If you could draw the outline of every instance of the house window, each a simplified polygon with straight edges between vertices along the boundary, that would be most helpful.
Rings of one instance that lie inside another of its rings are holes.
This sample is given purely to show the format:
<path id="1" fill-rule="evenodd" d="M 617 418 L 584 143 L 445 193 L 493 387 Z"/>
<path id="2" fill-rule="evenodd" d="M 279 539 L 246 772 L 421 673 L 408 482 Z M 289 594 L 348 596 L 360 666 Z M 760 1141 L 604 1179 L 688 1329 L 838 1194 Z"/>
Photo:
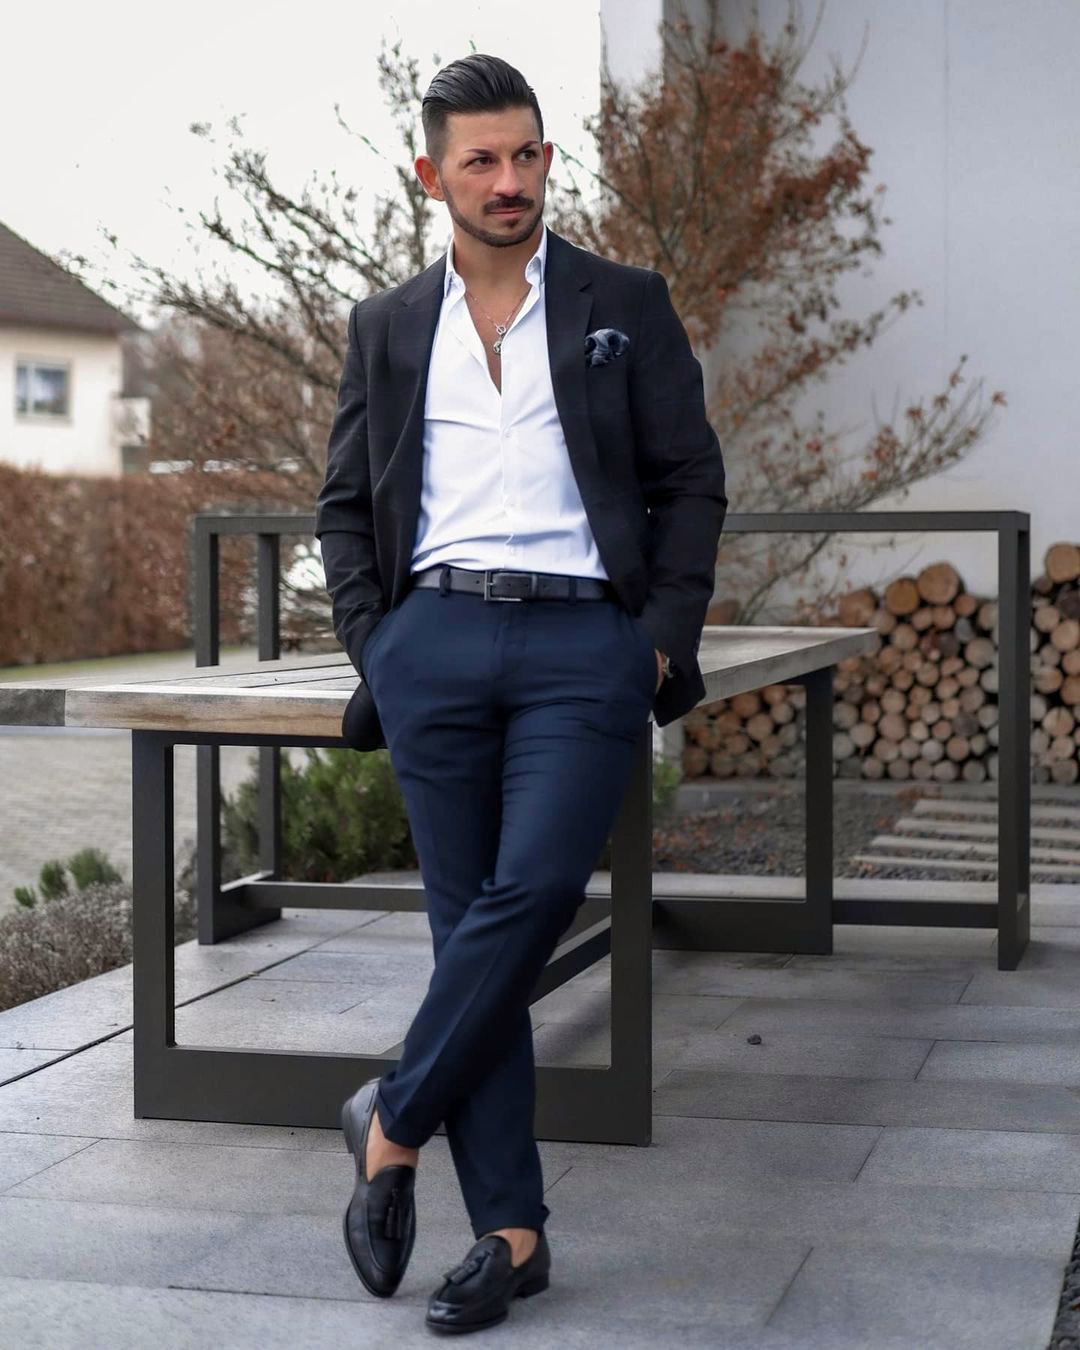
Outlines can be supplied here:
<path id="1" fill-rule="evenodd" d="M 121 465 L 123 473 L 140 472 L 144 470 L 144 462 L 146 447 L 142 444 L 126 444 L 121 446 Z"/>
<path id="2" fill-rule="evenodd" d="M 40 361 L 18 361 L 16 369 L 16 413 L 20 415 L 37 415 L 66 417 L 69 413 L 69 392 L 70 370 L 69 365 Z"/>

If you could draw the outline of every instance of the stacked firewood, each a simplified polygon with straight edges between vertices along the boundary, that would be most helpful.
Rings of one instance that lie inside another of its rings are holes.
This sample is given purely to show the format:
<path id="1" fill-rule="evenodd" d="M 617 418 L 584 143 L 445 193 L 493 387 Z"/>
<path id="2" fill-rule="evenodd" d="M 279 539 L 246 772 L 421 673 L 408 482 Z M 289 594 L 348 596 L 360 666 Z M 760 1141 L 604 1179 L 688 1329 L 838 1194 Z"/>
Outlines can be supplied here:
<path id="1" fill-rule="evenodd" d="M 998 603 L 968 592 L 954 566 L 937 561 L 914 576 L 898 576 L 880 595 L 865 587 L 845 595 L 821 622 L 877 629 L 873 651 L 840 661 L 834 675 L 834 770 L 838 776 L 980 783 L 998 777 Z M 1031 738 L 1033 782 L 1071 784 L 1080 779 L 1080 547 L 1060 542 L 1046 552 L 1043 573 L 1032 583 L 1030 648 L 1032 657 Z M 791 777 L 803 772 L 805 693 L 801 685 L 775 685 L 698 707 L 685 717 L 684 773 L 686 777 Z M 730 606 L 711 609 L 707 623 L 730 622 Z"/>
<path id="2" fill-rule="evenodd" d="M 1043 573 L 1033 581 L 1031 646 L 1032 656 L 1032 752 L 1034 781 L 1073 784 L 1080 775 L 1080 563 L 1080 546 L 1059 542 L 1046 551 Z"/>

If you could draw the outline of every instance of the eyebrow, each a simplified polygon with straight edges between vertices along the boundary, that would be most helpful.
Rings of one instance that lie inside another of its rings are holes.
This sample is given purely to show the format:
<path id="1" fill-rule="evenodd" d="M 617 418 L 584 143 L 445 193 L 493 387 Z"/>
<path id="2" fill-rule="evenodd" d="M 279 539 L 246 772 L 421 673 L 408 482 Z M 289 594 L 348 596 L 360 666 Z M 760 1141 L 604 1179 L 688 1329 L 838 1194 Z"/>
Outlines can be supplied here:
<path id="1" fill-rule="evenodd" d="M 492 153 L 489 148 L 474 147 L 460 152 L 465 155 L 477 153 L 486 154 Z M 539 144 L 538 138 L 532 138 L 518 147 L 515 153 L 529 146 Z"/>

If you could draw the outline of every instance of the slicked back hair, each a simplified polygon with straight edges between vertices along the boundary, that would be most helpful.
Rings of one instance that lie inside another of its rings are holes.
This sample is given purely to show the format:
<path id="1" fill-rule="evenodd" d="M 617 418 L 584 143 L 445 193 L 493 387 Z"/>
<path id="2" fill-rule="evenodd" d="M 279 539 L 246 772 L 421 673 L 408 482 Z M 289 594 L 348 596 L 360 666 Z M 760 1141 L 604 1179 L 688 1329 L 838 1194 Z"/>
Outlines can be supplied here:
<path id="1" fill-rule="evenodd" d="M 427 154 L 437 165 L 441 165 L 448 139 L 447 119 L 450 113 L 500 111 L 512 107 L 531 107 L 536 117 L 539 139 L 543 143 L 543 120 L 535 93 L 518 70 L 499 57 L 480 53 L 471 53 L 444 67 L 435 75 L 422 99 L 421 113 Z"/>

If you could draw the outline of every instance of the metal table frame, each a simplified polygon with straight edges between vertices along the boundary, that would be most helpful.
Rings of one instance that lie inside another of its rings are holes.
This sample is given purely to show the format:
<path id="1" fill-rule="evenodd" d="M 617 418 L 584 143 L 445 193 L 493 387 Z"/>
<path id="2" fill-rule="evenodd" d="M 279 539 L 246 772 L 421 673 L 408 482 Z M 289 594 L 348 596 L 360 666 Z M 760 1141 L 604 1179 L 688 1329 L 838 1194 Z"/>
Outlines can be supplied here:
<path id="1" fill-rule="evenodd" d="M 914 532 L 919 533 L 977 532 L 996 536 L 998 584 L 999 737 L 998 754 L 998 891 L 996 903 L 974 902 L 962 899 L 963 882 L 934 881 L 935 888 L 946 901 L 886 901 L 851 899 L 834 904 L 833 922 L 914 926 L 997 927 L 999 970 L 1016 970 L 1030 939 L 1030 811 L 1031 807 L 1030 710 L 1030 514 L 1014 510 L 907 511 L 768 513 L 728 515 L 723 528 L 726 533 L 790 533 L 825 534 Z"/>
<path id="2" fill-rule="evenodd" d="M 611 1066 L 537 1066 L 537 1136 L 593 1142 L 648 1144 L 651 1139 L 652 1054 L 651 953 L 654 947 L 832 952 L 832 922 L 998 926 L 998 968 L 1014 969 L 1027 944 L 1029 927 L 1029 656 L 1025 623 L 1029 567 L 1029 518 L 1021 512 L 883 512 L 727 517 L 727 531 L 799 531 L 988 530 L 998 533 L 1000 596 L 999 890 L 997 903 L 833 900 L 832 667 L 797 677 L 806 686 L 806 885 L 803 899 L 653 898 L 651 866 L 652 722 L 643 724 L 625 797 L 612 833 L 611 896 L 588 895 L 532 993 L 533 1003 L 610 953 L 611 960 Z M 282 745 L 338 747 L 338 739 L 133 730 L 134 1035 L 136 1116 L 336 1127 L 338 1106 L 358 1082 L 395 1064 L 397 1046 L 380 1056 L 232 1049 L 176 1045 L 173 946 L 173 745 L 197 746 L 198 794 L 197 890 L 200 943 L 213 943 L 280 916 L 282 907 L 423 910 L 423 887 L 278 881 L 281 846 L 279 768 Z M 311 516 L 247 515 L 195 517 L 195 606 L 196 666 L 218 663 L 218 537 L 221 533 L 258 535 L 259 660 L 279 658 L 279 547 L 281 534 L 311 534 Z M 219 746 L 256 745 L 260 750 L 261 871 L 227 884 L 221 884 Z"/>
<path id="3" fill-rule="evenodd" d="M 173 745 L 333 746 L 339 742 L 320 738 L 133 731 L 134 1065 L 135 1116 L 337 1128 L 340 1104 L 361 1081 L 394 1065 L 397 1047 L 380 1056 L 189 1046 L 176 1044 L 173 939 Z M 611 900 L 588 896 L 534 988 L 532 1003 L 611 952 L 611 1066 L 537 1066 L 536 1129 L 543 1138 L 645 1144 L 651 1139 L 652 1045 L 651 1000 L 651 723 L 645 722 L 639 739 L 627 790 L 612 836 Z M 219 888 L 228 908 L 260 920 L 284 906 L 411 911 L 424 909 L 421 887 L 284 882 L 258 875 Z"/>
<path id="4" fill-rule="evenodd" d="M 804 533 L 981 532 L 996 535 L 999 585 L 999 690 L 998 884 L 996 902 L 965 899 L 961 882 L 935 881 L 940 898 L 931 900 L 831 899 L 832 718 L 807 717 L 807 892 L 813 906 L 828 892 L 833 923 L 997 928 L 999 970 L 1015 970 L 1028 944 L 1030 931 L 1030 665 L 1029 637 L 1030 517 L 1025 511 L 891 511 L 728 514 L 724 533 Z M 194 616 L 196 666 L 218 663 L 218 536 L 253 535 L 257 538 L 259 660 L 279 658 L 280 536 L 311 536 L 314 515 L 243 513 L 232 515 L 204 514 L 194 517 Z M 753 900 L 665 899 L 658 909 L 654 945 L 709 950 L 824 951 L 820 915 L 782 897 L 773 901 L 756 895 Z M 197 750 L 198 827 L 197 838 L 197 892 L 200 942 L 211 943 L 281 914 L 268 908 L 258 913 L 234 905 L 227 888 L 220 888 L 220 780 L 217 747 L 206 743 Z M 260 862 L 270 876 L 276 874 L 280 855 L 279 749 L 271 742 L 260 749 Z M 828 689 L 807 679 L 808 703 L 831 698 L 831 672 Z"/>
<path id="5" fill-rule="evenodd" d="M 135 1116 L 336 1128 L 341 1101 L 363 1080 L 394 1065 L 400 1046 L 379 1055 L 350 1055 L 177 1045 L 175 1033 L 173 763 L 173 746 L 253 745 L 278 749 L 283 745 L 339 746 L 336 739 L 180 731 L 132 731 L 134 941 L 133 945 Z M 537 1066 L 536 1130 L 540 1138 L 647 1145 L 651 1139 L 652 1057 L 651 973 L 655 900 L 652 895 L 652 722 L 643 722 L 622 804 L 611 837 L 611 895 L 589 893 L 531 993 L 531 1004 L 610 953 L 610 1066 Z M 786 932 L 804 951 L 832 951 L 832 881 L 831 666 L 800 677 L 806 685 L 810 770 L 807 775 L 807 879 L 805 900 L 781 902 Z M 423 886 L 285 882 L 264 871 L 223 885 L 217 857 L 204 881 L 234 932 L 281 913 L 282 907 L 423 911 Z"/>

